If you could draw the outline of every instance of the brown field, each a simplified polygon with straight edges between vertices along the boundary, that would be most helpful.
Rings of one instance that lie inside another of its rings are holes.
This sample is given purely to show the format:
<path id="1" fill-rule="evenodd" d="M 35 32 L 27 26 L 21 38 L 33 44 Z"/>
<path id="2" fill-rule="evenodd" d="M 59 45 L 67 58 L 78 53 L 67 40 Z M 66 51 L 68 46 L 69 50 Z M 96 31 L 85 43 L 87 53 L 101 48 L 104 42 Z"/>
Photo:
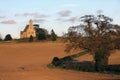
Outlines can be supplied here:
<path id="1" fill-rule="evenodd" d="M 61 57 L 68 55 L 64 51 L 65 46 L 63 43 L 53 42 L 55 43 L 49 42 L 38 42 L 34 43 L 12 43 L 6 44 L 8 43 L 0 44 L 0 80 L 120 80 L 120 75 L 105 74 L 95 73 L 81 72 L 69 70 L 55 69 L 49 69 L 47 66 L 47 64 L 49 64 L 54 56 Z M 120 51 L 113 52 L 115 53 L 111 55 L 109 64 L 120 64 Z M 83 60 L 93 60 L 91 55 L 87 55 L 89 54 L 79 57 L 81 58 L 76 58 L 82 61 Z"/>

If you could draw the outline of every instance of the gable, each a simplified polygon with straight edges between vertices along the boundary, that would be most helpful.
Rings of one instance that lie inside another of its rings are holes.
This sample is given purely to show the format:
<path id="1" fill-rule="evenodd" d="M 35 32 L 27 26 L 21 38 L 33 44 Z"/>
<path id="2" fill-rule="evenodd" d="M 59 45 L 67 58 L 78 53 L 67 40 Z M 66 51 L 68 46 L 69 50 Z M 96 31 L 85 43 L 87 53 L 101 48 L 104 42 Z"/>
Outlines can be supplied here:
<path id="1" fill-rule="evenodd" d="M 23 32 L 26 32 L 29 27 L 29 25 L 26 25 L 26 26 Z"/>

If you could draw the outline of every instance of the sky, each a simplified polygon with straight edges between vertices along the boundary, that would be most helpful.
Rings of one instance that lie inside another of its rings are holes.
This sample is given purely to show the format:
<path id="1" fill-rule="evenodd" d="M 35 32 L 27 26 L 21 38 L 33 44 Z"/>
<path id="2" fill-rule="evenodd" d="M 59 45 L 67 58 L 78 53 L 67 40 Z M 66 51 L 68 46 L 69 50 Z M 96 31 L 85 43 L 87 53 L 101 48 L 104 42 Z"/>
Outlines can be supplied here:
<path id="1" fill-rule="evenodd" d="M 0 35 L 3 39 L 4 38 L 6 34 L 12 34 L 10 35 L 14 38 L 20 38 L 20 31 L 23 31 L 25 27 L 28 23 L 30 19 L 32 19 L 34 24 L 39 24 L 41 28 L 44 28 L 47 29 L 50 33 L 51 29 L 54 29 L 55 33 L 60 36 L 64 33 L 68 31 L 66 30 L 71 26 L 78 25 L 80 24 L 79 19 L 82 16 L 92 14 L 94 15 L 103 14 L 112 18 L 114 24 L 119 24 L 120 26 L 120 0 L 0 0 Z"/>

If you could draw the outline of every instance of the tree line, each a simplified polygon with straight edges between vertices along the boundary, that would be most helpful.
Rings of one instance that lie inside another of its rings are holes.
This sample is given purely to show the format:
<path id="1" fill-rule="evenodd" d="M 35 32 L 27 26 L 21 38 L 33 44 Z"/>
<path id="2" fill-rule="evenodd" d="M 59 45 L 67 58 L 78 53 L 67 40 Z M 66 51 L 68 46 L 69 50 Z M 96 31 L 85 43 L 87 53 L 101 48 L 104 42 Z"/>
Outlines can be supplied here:
<path id="1" fill-rule="evenodd" d="M 44 41 L 42 40 L 47 40 L 56 41 L 58 37 L 54 31 L 53 28 L 50 33 L 50 35 L 46 29 L 37 27 L 34 27 L 36 32 L 36 37 L 35 39 L 32 35 L 28 38 L 23 39 L 19 39 L 19 41 L 26 41 L 33 42 L 35 40 Z M 14 39 L 12 38 L 11 34 L 7 34 L 3 40 L 0 34 L 0 41 L 10 41 Z"/>
<path id="2" fill-rule="evenodd" d="M 53 29 L 51 30 L 50 35 L 47 30 L 43 28 L 35 27 L 36 35 L 36 40 L 41 40 L 39 41 L 47 40 L 56 41 L 58 37 L 56 33 L 55 33 Z M 31 43 L 34 39 L 32 35 L 31 35 L 29 39 L 29 40 Z"/>

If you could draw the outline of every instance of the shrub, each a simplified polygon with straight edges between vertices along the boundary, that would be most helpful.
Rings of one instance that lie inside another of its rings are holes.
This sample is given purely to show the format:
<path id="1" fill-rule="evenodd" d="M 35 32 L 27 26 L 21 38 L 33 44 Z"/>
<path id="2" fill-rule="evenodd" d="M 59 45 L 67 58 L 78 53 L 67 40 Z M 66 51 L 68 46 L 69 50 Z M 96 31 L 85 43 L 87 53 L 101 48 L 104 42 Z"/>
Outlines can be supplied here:
<path id="1" fill-rule="evenodd" d="M 52 28 L 51 33 L 51 39 L 52 41 L 56 41 L 57 40 L 57 36 Z"/>
<path id="2" fill-rule="evenodd" d="M 33 36 L 31 35 L 29 39 L 29 42 L 33 42 L 34 40 Z"/>
<path id="3" fill-rule="evenodd" d="M 66 56 L 64 57 L 59 59 L 58 57 L 54 57 L 51 63 L 53 65 L 60 68 L 66 69 L 70 69 L 80 71 L 86 71 L 88 72 L 93 71 L 91 72 L 95 71 L 95 67 L 93 66 L 95 66 L 93 62 L 87 61 L 80 62 L 75 60 L 70 56 Z"/>
<path id="4" fill-rule="evenodd" d="M 7 41 L 13 40 L 12 39 L 12 38 L 10 34 L 8 34 L 6 35 L 4 40 Z"/>
<path id="5" fill-rule="evenodd" d="M 61 65 L 61 61 L 58 57 L 54 57 L 52 61 L 52 63 L 54 66 L 58 66 Z"/>
<path id="6" fill-rule="evenodd" d="M 94 67 L 94 63 L 86 61 L 82 62 L 76 61 L 69 61 L 71 62 L 66 62 L 62 63 L 61 67 L 65 69 L 70 69 L 80 71 L 86 71 L 88 72 L 93 71 L 91 72 L 95 71 Z"/>
<path id="7" fill-rule="evenodd" d="M 43 33 L 39 33 L 37 37 L 37 40 L 46 40 L 46 35 Z"/>
<path id="8" fill-rule="evenodd" d="M 120 64 L 115 64 L 117 65 L 109 65 L 105 66 L 105 70 L 108 71 L 115 72 L 119 72 L 120 74 Z"/>

